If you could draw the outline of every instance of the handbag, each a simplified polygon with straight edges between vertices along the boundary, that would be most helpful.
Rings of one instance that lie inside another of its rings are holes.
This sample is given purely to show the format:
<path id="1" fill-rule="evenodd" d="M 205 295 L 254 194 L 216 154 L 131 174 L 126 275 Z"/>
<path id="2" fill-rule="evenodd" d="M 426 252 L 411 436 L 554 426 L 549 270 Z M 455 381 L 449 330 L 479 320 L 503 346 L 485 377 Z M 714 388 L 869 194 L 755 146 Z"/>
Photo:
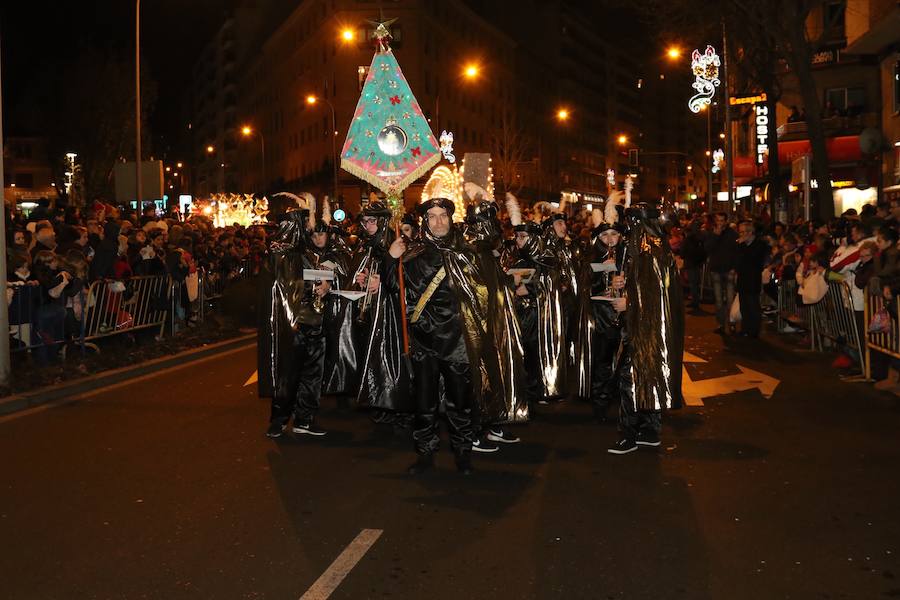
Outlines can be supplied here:
<path id="1" fill-rule="evenodd" d="M 885 308 L 881 308 L 873 314 L 868 327 L 868 333 L 872 334 L 885 333 L 890 332 L 891 328 L 891 316 Z"/>

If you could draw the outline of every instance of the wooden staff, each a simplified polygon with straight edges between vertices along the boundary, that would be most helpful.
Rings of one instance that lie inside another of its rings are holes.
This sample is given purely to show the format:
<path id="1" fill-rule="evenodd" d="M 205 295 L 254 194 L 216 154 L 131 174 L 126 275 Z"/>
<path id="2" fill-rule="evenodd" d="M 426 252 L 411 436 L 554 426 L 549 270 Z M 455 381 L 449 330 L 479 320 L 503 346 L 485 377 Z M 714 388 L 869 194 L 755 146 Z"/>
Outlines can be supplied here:
<path id="1" fill-rule="evenodd" d="M 403 354 L 409 355 L 409 337 L 407 319 L 407 308 L 405 294 L 405 286 L 402 256 L 398 260 L 399 296 L 401 315 L 401 325 L 403 341 Z M 395 233 L 398 238 L 401 236 L 399 218 L 395 222 Z"/>

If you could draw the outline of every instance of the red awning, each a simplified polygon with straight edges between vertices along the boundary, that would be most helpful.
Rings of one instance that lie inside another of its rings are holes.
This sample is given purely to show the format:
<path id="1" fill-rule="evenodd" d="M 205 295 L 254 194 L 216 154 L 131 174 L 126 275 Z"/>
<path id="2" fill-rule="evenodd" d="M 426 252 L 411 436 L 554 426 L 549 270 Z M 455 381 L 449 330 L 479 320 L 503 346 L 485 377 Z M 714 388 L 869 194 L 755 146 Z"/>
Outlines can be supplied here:
<path id="1" fill-rule="evenodd" d="M 862 153 L 860 147 L 858 134 L 853 136 L 843 136 L 826 139 L 826 147 L 829 163 L 839 163 L 856 162 L 862 160 Z M 811 145 L 809 140 L 794 140 L 796 141 L 778 142 L 779 163 L 784 166 L 790 166 L 794 160 L 806 154 L 811 154 Z"/>

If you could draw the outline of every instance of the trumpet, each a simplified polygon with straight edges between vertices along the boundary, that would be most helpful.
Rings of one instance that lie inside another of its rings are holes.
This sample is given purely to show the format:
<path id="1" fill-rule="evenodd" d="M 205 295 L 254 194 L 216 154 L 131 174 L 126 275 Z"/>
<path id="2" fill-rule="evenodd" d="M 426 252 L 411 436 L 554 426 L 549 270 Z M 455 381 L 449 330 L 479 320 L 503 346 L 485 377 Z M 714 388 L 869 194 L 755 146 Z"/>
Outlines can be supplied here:
<path id="1" fill-rule="evenodd" d="M 317 293 L 316 288 L 322 284 L 322 280 L 314 280 L 312 288 L 312 293 L 313 297 L 312 306 L 313 310 L 318 314 L 322 314 L 324 310 L 324 300 L 322 296 Z M 318 269 L 320 261 L 319 255 L 316 255 L 315 268 Z"/>
<path id="2" fill-rule="evenodd" d="M 361 265 L 359 272 L 366 268 L 367 274 L 364 286 L 365 295 L 360 304 L 358 320 L 364 322 L 372 301 L 372 293 L 369 289 L 371 278 L 375 271 L 378 263 L 372 259 L 372 248 L 370 247 L 367 252 L 366 256 Z"/>

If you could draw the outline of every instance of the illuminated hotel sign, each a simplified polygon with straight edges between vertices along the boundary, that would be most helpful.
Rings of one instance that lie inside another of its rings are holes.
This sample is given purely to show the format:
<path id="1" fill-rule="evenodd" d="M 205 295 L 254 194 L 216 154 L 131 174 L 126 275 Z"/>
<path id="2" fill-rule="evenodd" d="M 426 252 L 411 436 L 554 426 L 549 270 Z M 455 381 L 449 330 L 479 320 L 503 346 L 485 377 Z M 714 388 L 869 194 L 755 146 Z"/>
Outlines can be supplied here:
<path id="1" fill-rule="evenodd" d="M 770 127 L 769 106 L 764 102 L 758 102 L 753 105 L 754 116 L 755 118 L 754 127 L 756 142 L 756 165 L 764 165 L 768 154 L 768 143 L 770 132 Z"/>

